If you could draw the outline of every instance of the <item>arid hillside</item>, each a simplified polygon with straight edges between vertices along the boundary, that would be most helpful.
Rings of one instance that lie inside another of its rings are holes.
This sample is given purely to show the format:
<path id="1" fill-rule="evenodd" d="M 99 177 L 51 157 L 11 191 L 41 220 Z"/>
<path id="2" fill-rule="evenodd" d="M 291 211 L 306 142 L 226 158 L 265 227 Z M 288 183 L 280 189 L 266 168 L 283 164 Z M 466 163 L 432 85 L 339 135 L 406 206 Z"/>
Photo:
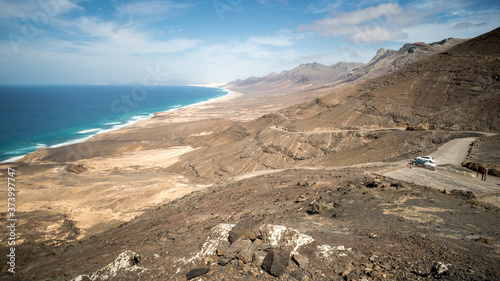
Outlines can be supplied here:
<path id="1" fill-rule="evenodd" d="M 455 138 L 472 135 L 463 131 L 500 131 L 500 78 L 497 71 L 500 67 L 499 29 L 489 33 L 458 45 L 447 51 L 414 63 L 394 73 L 338 90 L 319 98 L 282 110 L 278 113 L 264 116 L 252 122 L 234 124 L 224 131 L 209 136 L 204 142 L 210 145 L 184 155 L 182 161 L 172 167 L 173 171 L 183 173 L 195 178 L 215 179 L 269 169 L 277 169 L 308 165 L 341 165 L 402 159 L 433 150 L 438 145 Z M 406 131 L 406 127 L 417 131 Z"/>
<path id="2" fill-rule="evenodd" d="M 391 74 L 338 90 L 306 104 L 301 104 L 282 111 L 290 119 L 285 126 L 292 130 L 339 129 L 343 128 L 417 126 L 430 129 L 496 131 L 500 130 L 500 118 L 498 109 L 500 108 L 500 76 L 498 72 L 500 68 L 500 28 L 455 46 L 448 50 L 411 64 L 405 68 Z"/>
<path id="3" fill-rule="evenodd" d="M 289 99 L 263 93 L 234 95 L 231 99 L 204 104 L 168 113 L 159 113 L 155 117 L 117 131 L 99 135 L 85 142 L 64 147 L 41 149 L 14 163 L 1 163 L 0 169 L 16 169 L 16 236 L 16 275 L 9 274 L 7 262 L 1 267 L 0 280 L 378 280 L 500 280 L 500 231 L 500 180 L 492 175 L 484 182 L 472 171 L 460 166 L 464 160 L 472 166 L 483 165 L 496 170 L 499 160 L 500 98 L 500 28 L 386 75 L 318 96 L 320 92 L 288 94 Z M 407 166 L 408 160 L 428 153 L 436 157 L 437 169 Z M 4 243 L 0 248 L 5 257 L 12 250 Z M 11 234 L 5 232 L 1 236 L 5 242 Z M 6 229 L 8 221 L 4 218 L 2 226 Z M 0 181 L 9 182 L 3 173 Z M 286 108 L 295 101 L 303 102 Z"/>
<path id="4" fill-rule="evenodd" d="M 454 38 L 449 38 L 436 42 L 428 44 L 423 42 L 418 42 L 411 44 L 406 44 L 398 50 L 380 49 L 371 61 L 359 68 L 354 70 L 346 77 L 345 82 L 358 82 L 379 77 L 401 69 L 414 62 L 428 57 L 432 55 L 446 50 L 462 42 L 466 41 L 466 39 Z"/>

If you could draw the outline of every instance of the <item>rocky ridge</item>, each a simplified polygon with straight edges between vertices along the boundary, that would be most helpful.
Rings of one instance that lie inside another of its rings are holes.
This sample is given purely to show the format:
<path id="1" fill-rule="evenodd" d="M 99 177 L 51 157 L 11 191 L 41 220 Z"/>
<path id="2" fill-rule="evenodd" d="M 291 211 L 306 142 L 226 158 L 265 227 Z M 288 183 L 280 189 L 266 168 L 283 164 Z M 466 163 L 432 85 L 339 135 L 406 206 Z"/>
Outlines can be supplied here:
<path id="1" fill-rule="evenodd" d="M 405 67 L 414 62 L 446 50 L 458 44 L 466 41 L 466 39 L 454 38 L 449 38 L 429 44 L 422 42 L 418 42 L 404 45 L 398 50 L 380 49 L 372 59 L 366 64 L 350 72 L 344 81 L 351 83 L 359 82 L 365 80 L 380 77 Z"/>
<path id="2" fill-rule="evenodd" d="M 272 73 L 263 77 L 251 77 L 244 80 L 237 80 L 224 85 L 225 88 L 233 89 L 240 92 L 252 94 L 264 93 L 269 95 L 276 94 L 283 94 L 296 92 L 318 87 L 338 81 L 344 78 L 353 70 L 363 65 L 362 63 L 348 62 L 342 62 L 329 66 L 314 62 L 315 63 L 302 64 L 294 69 L 278 73 Z"/>

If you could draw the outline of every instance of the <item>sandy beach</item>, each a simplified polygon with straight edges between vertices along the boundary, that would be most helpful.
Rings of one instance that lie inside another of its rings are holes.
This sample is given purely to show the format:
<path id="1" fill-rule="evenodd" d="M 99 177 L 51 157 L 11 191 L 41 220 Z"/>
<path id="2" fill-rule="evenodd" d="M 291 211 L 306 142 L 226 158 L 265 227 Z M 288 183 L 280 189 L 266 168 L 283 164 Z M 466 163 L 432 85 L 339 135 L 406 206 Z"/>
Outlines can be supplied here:
<path id="1" fill-rule="evenodd" d="M 229 90 L 229 94 L 219 98 L 167 112 L 156 112 L 154 116 L 118 130 L 97 135 L 81 143 L 55 148 L 42 148 L 14 163 L 1 163 L 1 168 L 13 167 L 17 168 L 20 186 L 17 193 L 22 200 L 17 209 L 20 214 L 20 224 L 26 232 L 21 232 L 22 242 L 26 239 L 30 241 L 44 241 L 70 239 L 80 239 L 119 225 L 149 210 L 197 190 L 209 187 L 211 183 L 194 183 L 182 175 L 166 171 L 166 169 L 177 162 L 181 156 L 197 149 L 188 142 L 191 137 L 206 136 L 226 128 L 235 122 L 249 121 L 310 97 L 298 95 L 286 97 L 272 95 L 264 100 L 262 96 L 242 93 Z M 82 167 L 82 171 L 76 170 L 70 167 Z M 0 199 L 6 201 L 5 194 L 1 194 Z"/>

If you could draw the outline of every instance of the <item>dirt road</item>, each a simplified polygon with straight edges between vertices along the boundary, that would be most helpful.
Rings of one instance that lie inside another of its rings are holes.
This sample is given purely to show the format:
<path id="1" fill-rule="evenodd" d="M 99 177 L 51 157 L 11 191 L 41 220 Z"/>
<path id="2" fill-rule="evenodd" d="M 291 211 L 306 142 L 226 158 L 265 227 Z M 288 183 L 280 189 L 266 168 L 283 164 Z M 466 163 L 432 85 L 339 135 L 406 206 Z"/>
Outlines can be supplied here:
<path id="1" fill-rule="evenodd" d="M 459 138 L 461 139 L 456 139 L 446 143 L 439 148 L 438 150 L 431 154 L 436 160 L 436 163 L 440 165 L 448 164 L 452 164 L 460 166 L 462 162 L 466 159 L 470 145 L 476 138 Z"/>

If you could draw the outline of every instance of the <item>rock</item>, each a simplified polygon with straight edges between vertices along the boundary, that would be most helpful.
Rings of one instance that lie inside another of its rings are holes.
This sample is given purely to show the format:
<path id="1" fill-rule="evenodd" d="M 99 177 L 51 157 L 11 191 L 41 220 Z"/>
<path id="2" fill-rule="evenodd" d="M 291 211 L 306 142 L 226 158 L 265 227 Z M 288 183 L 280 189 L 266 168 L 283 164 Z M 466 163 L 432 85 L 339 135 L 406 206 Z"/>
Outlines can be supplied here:
<path id="1" fill-rule="evenodd" d="M 384 187 L 384 184 L 382 184 L 380 179 L 374 179 L 374 180 L 370 182 L 365 185 L 368 188 L 373 188 Z"/>
<path id="2" fill-rule="evenodd" d="M 493 239 L 487 238 L 478 238 L 480 239 L 475 239 L 476 243 L 477 242 L 483 243 L 489 245 L 493 245 L 495 244 Z"/>
<path id="3" fill-rule="evenodd" d="M 262 243 L 259 248 L 261 250 L 268 252 L 272 249 L 274 248 L 271 244 L 267 243 Z"/>
<path id="4" fill-rule="evenodd" d="M 314 201 L 310 204 L 311 208 L 308 212 L 310 214 L 320 214 L 324 212 L 325 211 L 325 207 L 324 205 L 319 203 L 315 201 Z"/>
<path id="5" fill-rule="evenodd" d="M 137 265 L 141 262 L 141 257 L 136 253 L 128 250 L 121 253 L 115 260 L 99 270 L 90 275 L 84 274 L 72 279 L 72 281 L 100 280 L 106 280 L 114 277 L 118 274 L 123 274 L 129 272 L 135 272 L 137 273 L 142 272 L 146 269 Z"/>
<path id="6" fill-rule="evenodd" d="M 296 270 L 294 271 L 290 274 L 292 278 L 293 278 L 297 280 L 302 280 L 304 276 L 304 273 L 303 272 L 299 270 Z"/>
<path id="7" fill-rule="evenodd" d="M 253 241 L 257 238 L 257 234 L 255 230 L 257 229 L 260 224 L 262 220 L 255 220 L 257 221 L 241 222 L 239 223 L 234 226 L 229 233 L 228 241 L 232 244 L 233 243 L 240 238 L 244 240 L 248 239 Z"/>
<path id="8" fill-rule="evenodd" d="M 249 264 L 244 264 L 242 267 L 242 271 L 247 273 L 250 272 L 251 272 L 252 268 L 253 267 Z"/>
<path id="9" fill-rule="evenodd" d="M 218 261 L 218 264 L 222 266 L 224 266 L 228 264 L 232 259 L 233 258 L 225 257 L 220 257 Z"/>
<path id="10" fill-rule="evenodd" d="M 246 243 L 245 247 L 242 248 L 236 256 L 236 257 L 244 263 L 246 264 L 252 262 L 254 253 L 257 249 L 254 245 L 250 243 Z M 246 240 L 244 241 L 248 241 L 248 242 L 250 241 Z"/>
<path id="11" fill-rule="evenodd" d="M 252 241 L 239 239 L 235 241 L 226 252 L 224 256 L 225 257 L 231 258 L 235 258 L 237 255 L 242 249 L 251 245 L 251 242 Z"/>
<path id="12" fill-rule="evenodd" d="M 275 248 L 268 253 L 265 258 L 262 264 L 262 268 L 266 271 L 271 275 L 277 277 L 281 276 L 284 272 L 289 263 L 290 256 L 290 252 L 282 248 Z"/>
<path id="13" fill-rule="evenodd" d="M 186 274 L 187 280 L 190 280 L 194 278 L 205 274 L 209 272 L 211 270 L 208 268 L 197 268 L 190 271 Z"/>
<path id="14" fill-rule="evenodd" d="M 292 260 L 296 262 L 299 266 L 300 268 L 305 269 L 307 268 L 309 261 L 309 260 L 306 256 L 298 255 L 300 254 L 295 254 L 292 256 Z"/>
<path id="15" fill-rule="evenodd" d="M 260 248 L 262 245 L 262 241 L 261 239 L 257 239 L 253 241 L 253 245 L 258 248 Z"/>
<path id="16" fill-rule="evenodd" d="M 346 277 L 345 275 L 344 280 L 350 281 L 359 280 L 360 278 L 359 274 L 355 272 L 353 272 L 349 273 Z"/>
<path id="17" fill-rule="evenodd" d="M 451 265 L 452 264 L 446 264 L 439 262 L 438 262 L 434 264 L 430 272 L 431 275 L 435 277 L 438 277 L 447 274 Z"/>
<path id="18" fill-rule="evenodd" d="M 264 260 L 267 254 L 267 253 L 262 251 L 258 251 L 254 253 L 253 258 L 253 262 L 256 266 L 261 267 Z"/>
<path id="19" fill-rule="evenodd" d="M 66 171 L 71 172 L 76 174 L 80 174 L 81 173 L 87 171 L 87 167 L 86 169 L 83 165 L 69 164 L 66 167 Z"/>
<path id="20" fill-rule="evenodd" d="M 91 278 L 87 275 L 80 275 L 75 278 L 70 281 L 90 281 L 93 279 L 89 279 Z"/>
<path id="21" fill-rule="evenodd" d="M 224 240 L 220 241 L 217 248 L 216 253 L 219 256 L 224 256 L 227 252 L 231 246 L 231 244 L 227 241 Z"/>
<path id="22" fill-rule="evenodd" d="M 370 277 L 377 279 L 382 279 L 382 275 L 384 275 L 380 272 L 375 270 L 372 270 L 369 274 Z"/>
<path id="23" fill-rule="evenodd" d="M 90 277 L 91 280 L 98 280 L 112 277 L 116 276 L 119 272 L 136 271 L 144 271 L 145 269 L 137 265 L 141 262 L 141 257 L 136 253 L 128 250 L 121 253 L 114 261 L 98 271 L 93 273 Z"/>
<path id="24" fill-rule="evenodd" d="M 298 203 L 306 201 L 307 198 L 305 196 L 301 195 L 295 200 L 295 203 Z"/>

